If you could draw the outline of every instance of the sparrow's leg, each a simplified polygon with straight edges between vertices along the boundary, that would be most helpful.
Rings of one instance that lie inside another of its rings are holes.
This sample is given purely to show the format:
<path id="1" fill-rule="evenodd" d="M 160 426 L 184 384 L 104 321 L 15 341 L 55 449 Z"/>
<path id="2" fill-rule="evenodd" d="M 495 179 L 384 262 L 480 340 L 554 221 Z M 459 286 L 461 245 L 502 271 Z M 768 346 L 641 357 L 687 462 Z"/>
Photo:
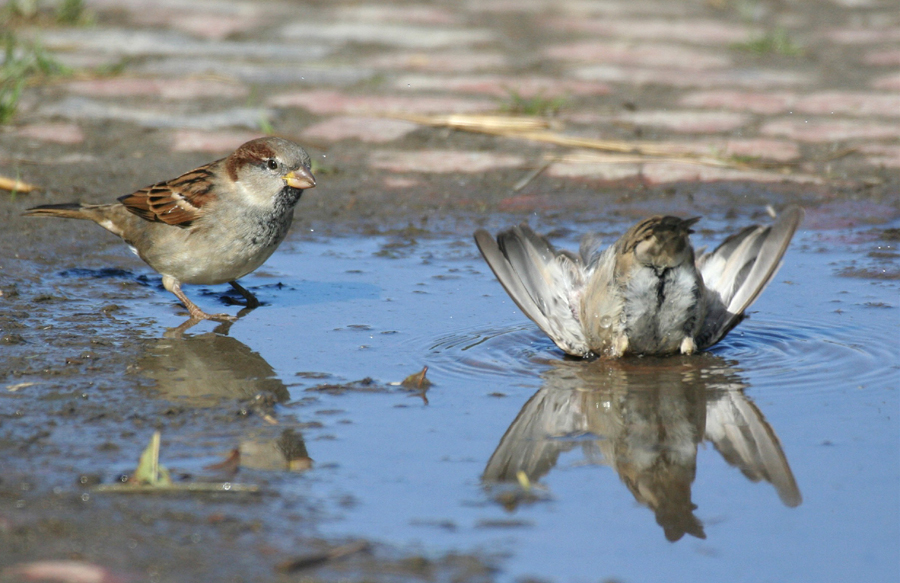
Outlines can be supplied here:
<path id="1" fill-rule="evenodd" d="M 171 276 L 167 275 L 163 275 L 162 279 L 164 287 L 178 298 L 188 310 L 192 319 L 201 320 L 213 319 L 211 320 L 229 321 L 236 320 L 236 317 L 225 314 L 208 314 L 191 301 L 187 297 L 181 289 L 178 280 Z"/>
<path id="2" fill-rule="evenodd" d="M 230 281 L 230 285 L 244 297 L 247 303 L 246 308 L 250 309 L 254 309 L 260 306 L 260 303 L 253 293 L 243 287 L 235 281 Z"/>

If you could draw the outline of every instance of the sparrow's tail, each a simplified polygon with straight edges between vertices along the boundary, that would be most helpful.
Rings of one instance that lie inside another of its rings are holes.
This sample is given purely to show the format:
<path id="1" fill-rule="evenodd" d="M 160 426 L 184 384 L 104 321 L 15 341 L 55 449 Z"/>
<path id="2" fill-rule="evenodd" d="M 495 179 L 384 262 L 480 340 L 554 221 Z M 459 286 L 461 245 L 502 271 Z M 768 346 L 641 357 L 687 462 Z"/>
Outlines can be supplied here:
<path id="1" fill-rule="evenodd" d="M 91 211 L 104 205 L 90 205 L 79 203 L 65 203 L 63 204 L 54 204 L 37 206 L 26 210 L 23 214 L 25 216 L 50 216 L 62 218 L 70 218 L 91 220 L 95 220 L 96 213 Z"/>
<path id="2" fill-rule="evenodd" d="M 579 319 L 581 290 L 584 284 L 584 270 L 581 258 L 565 252 L 559 252 L 545 239 L 523 224 L 499 233 L 496 240 L 485 230 L 478 230 L 474 235 L 476 243 L 484 258 L 513 301 L 531 319 L 564 351 L 571 355 L 586 356 L 590 350 Z"/>
<path id="3" fill-rule="evenodd" d="M 716 343 L 744 318 L 744 313 L 760 294 L 776 273 L 792 238 L 804 216 L 803 208 L 793 205 L 784 210 L 773 224 L 768 226 L 750 226 L 729 237 L 713 251 L 702 256 L 697 261 L 707 292 L 706 304 L 708 312 L 698 338 L 699 348 L 706 348 Z"/>
<path id="4" fill-rule="evenodd" d="M 122 205 L 103 205 L 79 203 L 63 203 L 37 206 L 24 211 L 23 216 L 42 216 L 91 220 L 118 236 L 123 237 L 123 231 L 119 224 L 111 219 L 111 215 L 116 214 L 109 211 L 114 207 Z"/>

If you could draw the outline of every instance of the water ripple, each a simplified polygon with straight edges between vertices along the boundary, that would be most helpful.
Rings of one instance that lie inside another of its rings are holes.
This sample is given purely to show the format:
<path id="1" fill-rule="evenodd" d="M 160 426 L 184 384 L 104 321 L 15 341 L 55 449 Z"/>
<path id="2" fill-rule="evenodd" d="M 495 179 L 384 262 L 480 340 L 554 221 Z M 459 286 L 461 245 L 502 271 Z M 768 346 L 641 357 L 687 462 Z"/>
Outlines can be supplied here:
<path id="1" fill-rule="evenodd" d="M 890 325 L 877 329 L 848 326 L 837 327 L 808 322 L 783 320 L 767 322 L 744 322 L 711 351 L 715 354 L 735 362 L 739 368 L 751 374 L 758 380 L 770 380 L 775 384 L 806 392 L 828 392 L 860 387 L 880 387 L 896 385 L 898 374 L 895 335 Z M 429 347 L 429 366 L 447 376 L 470 381 L 474 374 L 533 380 L 538 370 L 549 361 L 560 360 L 567 357 L 530 322 L 507 327 L 475 327 L 435 338 L 425 342 Z M 422 342 L 421 338 L 409 342 Z"/>

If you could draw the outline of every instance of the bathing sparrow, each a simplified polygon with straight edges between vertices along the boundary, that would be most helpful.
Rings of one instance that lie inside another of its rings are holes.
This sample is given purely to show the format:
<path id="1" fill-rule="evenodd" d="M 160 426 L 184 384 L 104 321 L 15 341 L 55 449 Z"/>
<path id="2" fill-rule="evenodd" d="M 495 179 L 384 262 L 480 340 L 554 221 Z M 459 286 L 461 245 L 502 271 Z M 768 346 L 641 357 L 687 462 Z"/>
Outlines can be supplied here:
<path id="1" fill-rule="evenodd" d="M 495 239 L 483 229 L 473 235 L 482 255 L 514 302 L 567 354 L 582 357 L 620 357 L 627 354 L 647 355 L 688 354 L 713 346 L 745 318 L 745 312 L 776 273 L 787 248 L 804 215 L 802 208 L 790 205 L 771 226 L 749 226 L 726 238 L 714 251 L 696 257 L 689 239 L 691 227 L 700 218 L 682 219 L 670 216 L 654 216 L 637 223 L 609 248 L 599 252 L 598 245 L 586 237 L 579 254 L 558 250 L 524 224 L 499 233 Z"/>

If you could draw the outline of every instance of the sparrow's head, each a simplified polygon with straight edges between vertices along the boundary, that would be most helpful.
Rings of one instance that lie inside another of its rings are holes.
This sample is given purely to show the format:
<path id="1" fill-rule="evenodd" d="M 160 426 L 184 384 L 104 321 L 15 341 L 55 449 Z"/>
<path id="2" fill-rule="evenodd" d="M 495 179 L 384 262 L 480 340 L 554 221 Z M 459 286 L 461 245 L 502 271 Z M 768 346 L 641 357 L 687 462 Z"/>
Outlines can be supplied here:
<path id="1" fill-rule="evenodd" d="M 237 183 L 261 205 L 271 205 L 274 199 L 285 193 L 293 204 L 298 200 L 302 190 L 315 187 L 316 182 L 311 170 L 311 161 L 307 152 L 300 146 L 290 141 L 275 137 L 267 137 L 253 140 L 242 145 L 225 160 L 225 168 L 230 179 Z"/>
<path id="2" fill-rule="evenodd" d="M 625 242 L 624 253 L 633 252 L 637 262 L 644 266 L 656 268 L 668 268 L 675 267 L 687 262 L 693 262 L 694 256 L 688 235 L 694 232 L 689 228 L 701 218 L 686 219 L 670 216 L 656 216 L 644 220 L 633 227 L 623 238 Z"/>

